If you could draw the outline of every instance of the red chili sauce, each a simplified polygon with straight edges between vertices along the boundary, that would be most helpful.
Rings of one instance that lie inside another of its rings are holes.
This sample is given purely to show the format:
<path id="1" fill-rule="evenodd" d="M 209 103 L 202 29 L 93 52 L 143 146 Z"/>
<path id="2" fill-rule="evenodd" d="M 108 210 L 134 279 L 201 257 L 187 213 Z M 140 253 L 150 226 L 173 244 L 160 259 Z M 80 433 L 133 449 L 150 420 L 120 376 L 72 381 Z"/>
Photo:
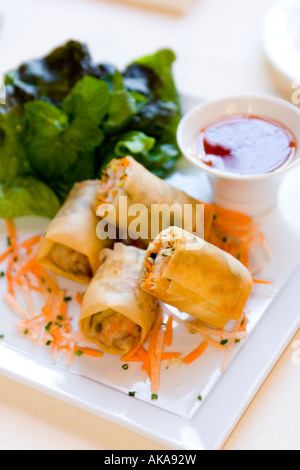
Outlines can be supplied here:
<path id="1" fill-rule="evenodd" d="M 207 165 L 217 169 L 242 175 L 265 174 L 273 171 L 289 163 L 295 157 L 297 146 L 297 142 L 293 134 L 283 125 L 268 118 L 258 116 L 246 115 L 234 115 L 228 117 L 222 118 L 212 123 L 202 130 L 196 138 L 195 145 L 197 154 Z"/>

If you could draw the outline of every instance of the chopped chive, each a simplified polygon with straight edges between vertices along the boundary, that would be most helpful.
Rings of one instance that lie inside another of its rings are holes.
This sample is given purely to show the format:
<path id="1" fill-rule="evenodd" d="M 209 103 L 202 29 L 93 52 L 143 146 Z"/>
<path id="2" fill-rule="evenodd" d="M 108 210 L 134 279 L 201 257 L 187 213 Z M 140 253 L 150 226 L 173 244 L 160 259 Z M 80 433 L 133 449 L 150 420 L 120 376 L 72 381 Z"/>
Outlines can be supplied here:
<path id="1" fill-rule="evenodd" d="M 18 260 L 18 257 L 16 255 L 13 260 L 15 262 L 19 261 Z"/>
<path id="2" fill-rule="evenodd" d="M 26 330 L 24 330 L 24 335 L 28 335 L 29 331 L 28 329 Z"/>
<path id="3" fill-rule="evenodd" d="M 10 246 L 11 246 L 11 241 L 10 237 L 7 236 L 6 240 L 7 238 L 7 245 Z"/>
<path id="4" fill-rule="evenodd" d="M 66 297 L 64 297 L 64 302 L 68 302 L 72 301 L 72 297 L 68 296 Z"/>
<path id="5" fill-rule="evenodd" d="M 161 326 L 166 326 L 166 323 L 161 323 Z"/>
<path id="6" fill-rule="evenodd" d="M 0 272 L 0 278 L 2 278 L 6 275 L 5 274 L 4 272 Z"/>
<path id="7" fill-rule="evenodd" d="M 203 399 L 202 395 L 198 395 L 198 400 L 200 401 L 204 400 Z"/>
<path id="8" fill-rule="evenodd" d="M 235 343 L 240 343 L 240 341 L 241 340 L 237 339 L 236 338 Z"/>
<path id="9" fill-rule="evenodd" d="M 48 292 L 51 293 L 52 293 L 52 292 L 51 288 L 47 287 Z"/>
<path id="10" fill-rule="evenodd" d="M 63 321 L 63 316 L 61 315 L 59 315 L 56 317 L 58 321 Z"/>
<path id="11" fill-rule="evenodd" d="M 0 339 L 4 339 L 4 335 L 2 333 L 0 336 Z"/>
<path id="12" fill-rule="evenodd" d="M 131 397 L 135 397 L 136 392 L 133 392 L 131 391 L 127 394 Z"/>
<path id="13" fill-rule="evenodd" d="M 75 355 L 79 357 L 83 355 L 84 354 L 83 351 L 79 350 L 78 349 L 75 353 Z"/>
<path id="14" fill-rule="evenodd" d="M 229 238 L 225 237 L 221 240 L 225 243 L 227 243 L 228 239 Z"/>
<path id="15" fill-rule="evenodd" d="M 226 345 L 228 343 L 228 339 L 224 340 L 219 343 L 222 345 Z"/>
<path id="16" fill-rule="evenodd" d="M 157 400 L 158 399 L 158 395 L 154 393 L 151 395 L 151 399 L 153 400 Z"/>
<path id="17" fill-rule="evenodd" d="M 123 366 L 122 364 L 122 369 L 127 370 L 128 370 L 129 366 L 128 364 L 124 364 Z"/>
<path id="18" fill-rule="evenodd" d="M 63 325 L 58 321 L 56 321 L 54 322 L 55 326 L 59 326 L 57 327 L 62 328 Z"/>
<path id="19" fill-rule="evenodd" d="M 45 343 L 46 346 L 50 346 L 51 345 L 51 341 L 50 340 Z"/>
<path id="20" fill-rule="evenodd" d="M 218 217 L 215 213 L 213 216 L 213 220 L 216 220 Z"/>
<path id="21" fill-rule="evenodd" d="M 51 320 L 45 327 L 45 330 L 49 332 L 53 323 Z"/>
<path id="22" fill-rule="evenodd" d="M 237 255 L 237 259 L 240 260 L 241 258 L 241 254 L 239 252 Z"/>
<path id="23" fill-rule="evenodd" d="M 245 322 L 245 321 L 244 319 L 241 323 L 241 327 Z"/>

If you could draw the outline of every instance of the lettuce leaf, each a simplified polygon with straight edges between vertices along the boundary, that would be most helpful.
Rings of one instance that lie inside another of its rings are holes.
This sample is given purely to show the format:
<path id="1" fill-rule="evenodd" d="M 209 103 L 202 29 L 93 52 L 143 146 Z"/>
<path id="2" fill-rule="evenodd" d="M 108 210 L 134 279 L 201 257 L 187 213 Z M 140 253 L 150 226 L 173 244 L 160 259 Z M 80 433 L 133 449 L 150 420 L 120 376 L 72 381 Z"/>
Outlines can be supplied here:
<path id="1" fill-rule="evenodd" d="M 62 110 L 68 115 L 71 120 L 75 118 L 83 118 L 97 125 L 101 123 L 105 115 L 108 113 L 110 101 L 111 100 L 110 95 L 109 88 L 106 82 L 97 79 L 90 76 L 86 76 L 79 81 L 74 87 L 70 93 L 62 103 Z"/>
<path id="2" fill-rule="evenodd" d="M 31 215 L 40 216 L 52 219 L 60 208 L 60 201 L 52 190 L 45 184 L 29 175 L 28 177 L 19 177 L 7 183 L 0 184 L 0 218 L 13 218 Z"/>
<path id="3" fill-rule="evenodd" d="M 88 155 L 89 162 L 91 152 L 104 141 L 104 132 L 98 127 L 109 108 L 109 89 L 107 84 L 92 77 L 87 76 L 78 82 L 66 99 L 62 102 L 62 109 L 49 103 L 39 100 L 29 102 L 24 105 L 25 114 L 29 128 L 26 149 L 31 166 L 38 175 L 51 186 L 65 187 L 67 192 L 72 188 L 70 183 L 74 181 L 72 171 L 79 166 L 78 160 L 86 158 L 85 151 Z M 59 194 L 63 199 L 67 194 L 60 189 Z M 59 179 L 64 180 L 61 186 Z M 80 181 L 80 174 L 76 173 Z M 95 176 L 89 172 L 90 177 Z M 70 184 L 66 184 L 69 179 Z"/>
<path id="4" fill-rule="evenodd" d="M 35 172 L 45 180 L 50 181 L 67 171 L 72 164 L 74 164 L 77 158 L 77 151 L 68 145 L 67 135 L 69 128 L 69 123 L 68 116 L 55 106 L 45 102 L 36 100 L 25 104 L 25 114 L 29 128 L 29 133 L 26 145 L 27 154 L 31 165 Z"/>
<path id="5" fill-rule="evenodd" d="M 24 135 L 26 131 L 26 122 L 23 115 L 17 111 L 13 111 L 6 115 L 0 115 L 0 181 L 10 180 L 18 176 L 26 175 L 31 173 L 31 169 L 24 146 Z"/>
<path id="6" fill-rule="evenodd" d="M 145 67 L 150 69 L 155 72 L 158 79 L 151 87 L 156 97 L 160 99 L 165 102 L 171 101 L 176 102 L 179 108 L 179 99 L 178 94 L 173 77 L 172 69 L 172 65 L 176 58 L 174 52 L 168 49 L 163 49 L 152 55 L 149 55 L 140 59 L 136 60 L 134 63 Z"/>
<path id="7" fill-rule="evenodd" d="M 180 117 L 180 105 L 172 70 L 175 55 L 171 50 L 165 49 L 132 62 L 122 73 L 114 65 L 94 63 L 85 45 L 75 41 L 69 41 L 43 58 L 26 62 L 17 69 L 7 73 L 5 77 L 7 104 L 0 106 L 0 217 L 16 217 L 20 215 L 37 215 L 52 216 L 64 200 L 74 183 L 87 179 L 94 179 L 100 174 L 100 170 L 113 158 L 130 154 L 152 172 L 164 178 L 171 171 L 180 155 L 176 140 L 176 133 Z"/>
<path id="8" fill-rule="evenodd" d="M 100 78 L 102 73 L 98 66 L 94 64 L 88 51 L 86 46 L 76 41 L 69 41 L 64 45 L 57 48 L 43 58 L 29 61 L 23 64 L 16 70 L 9 72 L 5 77 L 5 82 L 14 87 L 14 94 L 16 99 L 20 99 L 24 103 L 33 100 L 43 100 L 56 105 L 61 105 L 62 101 L 67 97 L 76 83 L 82 78 L 87 75 Z"/>
<path id="9" fill-rule="evenodd" d="M 142 153 L 147 152 L 152 149 L 155 143 L 155 139 L 141 132 L 129 132 L 123 136 L 121 140 L 116 144 L 114 151 L 117 156 L 122 158 L 128 155 L 132 155 L 134 156 Z"/>

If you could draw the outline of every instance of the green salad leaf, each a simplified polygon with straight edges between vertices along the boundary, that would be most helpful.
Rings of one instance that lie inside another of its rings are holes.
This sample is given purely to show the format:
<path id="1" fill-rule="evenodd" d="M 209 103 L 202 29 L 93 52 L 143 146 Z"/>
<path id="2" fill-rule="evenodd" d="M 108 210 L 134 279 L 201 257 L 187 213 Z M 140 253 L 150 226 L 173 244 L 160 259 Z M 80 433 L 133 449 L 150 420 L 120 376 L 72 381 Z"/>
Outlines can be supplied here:
<path id="1" fill-rule="evenodd" d="M 72 121 L 75 118 L 83 118 L 94 123 L 94 124 L 99 125 L 108 112 L 111 98 L 110 95 L 109 87 L 106 82 L 97 79 L 90 76 L 86 76 L 77 83 L 63 102 L 62 107 L 63 111 L 69 116 Z"/>
<path id="2" fill-rule="evenodd" d="M 0 218 L 27 215 L 42 215 L 52 218 L 76 182 L 99 177 L 103 169 L 111 159 L 130 155 L 160 177 L 164 177 L 171 171 L 180 155 L 176 140 L 176 133 L 181 114 L 178 95 L 172 72 L 175 55 L 171 50 L 166 49 L 134 61 L 122 72 L 112 65 L 94 63 L 85 45 L 75 41 L 69 41 L 41 59 L 31 60 L 5 75 L 7 103 L 0 106 Z"/>
<path id="3" fill-rule="evenodd" d="M 0 182 L 12 179 L 19 176 L 30 174 L 31 170 L 30 166 L 24 146 L 24 137 L 26 130 L 26 122 L 24 116 L 17 111 L 13 111 L 6 115 L 0 115 Z"/>
<path id="4" fill-rule="evenodd" d="M 54 192 L 45 184 L 29 175 L 28 177 L 18 177 L 11 181 L 6 183 L 0 184 L 0 213 L 2 218 L 13 218 L 31 215 L 39 216 L 49 218 L 53 218 L 59 209 L 60 207 L 60 201 Z"/>
<path id="5" fill-rule="evenodd" d="M 132 131 L 124 135 L 122 139 L 116 145 L 114 150 L 117 157 L 125 157 L 128 155 L 133 155 L 133 156 L 141 154 L 141 153 L 150 151 L 153 147 L 155 143 L 155 139 L 141 132 Z"/>
<path id="6" fill-rule="evenodd" d="M 29 128 L 29 134 L 26 143 L 26 147 L 28 158 L 32 167 L 35 172 L 46 181 L 50 181 L 67 171 L 70 166 L 75 163 L 77 156 L 76 150 L 70 146 L 67 137 L 69 129 L 69 123 L 68 116 L 55 106 L 45 102 L 37 100 L 25 104 L 24 109 Z"/>
<path id="7" fill-rule="evenodd" d="M 178 94 L 173 77 L 172 70 L 172 65 L 176 58 L 174 52 L 168 49 L 159 51 L 155 54 L 147 56 L 135 61 L 134 63 L 143 66 L 156 72 L 158 79 L 154 85 L 153 90 L 157 97 L 166 102 L 175 100 L 179 104 Z"/>

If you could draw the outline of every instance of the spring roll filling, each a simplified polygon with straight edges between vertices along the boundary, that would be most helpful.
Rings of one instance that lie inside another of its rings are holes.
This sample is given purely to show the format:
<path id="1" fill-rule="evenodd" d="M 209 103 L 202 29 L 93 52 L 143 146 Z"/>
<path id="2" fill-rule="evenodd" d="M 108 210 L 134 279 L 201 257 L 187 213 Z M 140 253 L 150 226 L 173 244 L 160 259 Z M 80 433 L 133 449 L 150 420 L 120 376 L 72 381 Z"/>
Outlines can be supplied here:
<path id="1" fill-rule="evenodd" d="M 149 256 L 146 261 L 145 266 L 145 272 L 143 280 L 144 284 L 150 289 L 154 286 L 155 282 L 154 273 L 155 275 L 158 271 L 163 272 L 167 266 L 170 258 L 172 257 L 175 252 L 176 246 L 176 240 L 170 240 L 168 236 L 168 239 L 164 238 L 159 242 L 155 242 L 150 246 L 149 251 Z"/>
<path id="2" fill-rule="evenodd" d="M 53 263 L 64 272 L 76 275 L 81 275 L 92 276 L 92 270 L 87 256 L 81 253 L 66 246 L 56 243 L 52 248 L 50 253 L 50 257 Z"/>
<path id="3" fill-rule="evenodd" d="M 127 351 L 132 349 L 141 341 L 141 327 L 123 315 L 110 309 L 107 311 L 98 313 L 90 317 L 89 331 L 89 335 L 108 348 L 116 347 L 122 351 Z M 103 318 L 104 312 L 106 316 Z"/>
<path id="4" fill-rule="evenodd" d="M 128 166 L 128 162 L 126 159 L 122 159 L 117 164 L 115 163 L 109 166 L 103 173 L 99 188 L 97 193 L 97 197 L 98 201 L 97 204 L 98 206 L 105 202 L 106 203 L 112 203 L 116 196 L 123 194 L 122 190 L 125 184 L 127 176 L 126 170 Z"/>
<path id="5" fill-rule="evenodd" d="M 181 244 L 184 241 L 176 235 L 176 230 L 170 229 L 167 233 L 163 233 L 159 241 L 152 242 L 149 246 L 149 256 L 146 261 L 144 268 L 145 268 L 143 280 L 143 283 L 147 289 L 151 289 L 155 286 L 156 278 L 155 276 L 159 274 L 163 276 L 164 271 L 168 266 L 170 260 L 174 254 L 177 246 Z M 194 242 L 198 240 L 189 233 L 189 240 Z M 166 282 L 171 282 L 171 280 L 164 278 L 164 282 L 167 288 Z M 163 282 L 160 278 L 159 283 Z"/>

